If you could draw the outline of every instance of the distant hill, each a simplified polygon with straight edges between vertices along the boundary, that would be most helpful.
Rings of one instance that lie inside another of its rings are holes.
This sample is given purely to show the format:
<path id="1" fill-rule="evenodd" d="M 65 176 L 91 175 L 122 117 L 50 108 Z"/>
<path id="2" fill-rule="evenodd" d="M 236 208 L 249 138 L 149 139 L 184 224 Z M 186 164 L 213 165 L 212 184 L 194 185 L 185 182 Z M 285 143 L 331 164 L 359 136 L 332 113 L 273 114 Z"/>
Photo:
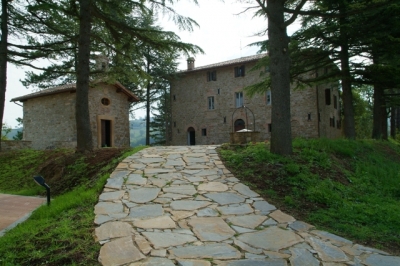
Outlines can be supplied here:
<path id="1" fill-rule="evenodd" d="M 6 135 L 7 139 L 12 140 L 13 140 L 13 137 L 16 136 L 18 131 L 22 131 L 24 129 L 22 128 L 15 128 L 17 129 L 12 129 L 11 132 L 10 132 Z M 2 131 L 2 135 L 6 132 Z"/>
<path id="2" fill-rule="evenodd" d="M 145 145 L 146 127 L 146 122 L 142 119 L 138 119 L 134 120 L 130 120 L 130 145 L 131 147 L 135 147 L 141 145 Z M 155 139 L 151 138 L 150 139 L 150 143 L 153 143 Z"/>

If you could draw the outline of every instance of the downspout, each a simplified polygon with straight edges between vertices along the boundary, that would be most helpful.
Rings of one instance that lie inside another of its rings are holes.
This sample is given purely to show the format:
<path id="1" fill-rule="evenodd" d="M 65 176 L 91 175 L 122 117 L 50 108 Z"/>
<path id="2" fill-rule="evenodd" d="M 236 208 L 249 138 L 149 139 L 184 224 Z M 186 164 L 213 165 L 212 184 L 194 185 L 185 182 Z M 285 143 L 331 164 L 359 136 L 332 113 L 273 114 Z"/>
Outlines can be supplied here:
<path id="1" fill-rule="evenodd" d="M 316 94 L 317 106 L 316 110 L 317 108 L 317 126 L 318 138 L 322 137 L 320 135 L 320 120 L 319 105 L 319 98 L 318 89 L 318 85 L 316 85 Z"/>

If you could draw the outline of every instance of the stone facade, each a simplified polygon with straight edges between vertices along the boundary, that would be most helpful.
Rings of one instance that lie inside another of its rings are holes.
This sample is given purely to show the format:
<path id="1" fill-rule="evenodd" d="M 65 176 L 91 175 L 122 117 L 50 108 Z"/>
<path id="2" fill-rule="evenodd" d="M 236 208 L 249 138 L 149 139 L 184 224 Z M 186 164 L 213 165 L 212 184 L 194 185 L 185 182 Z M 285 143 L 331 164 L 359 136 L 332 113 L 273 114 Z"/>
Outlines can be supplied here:
<path id="1" fill-rule="evenodd" d="M 23 116 L 24 130 L 23 135 L 25 140 L 32 141 L 31 145 L 33 149 L 76 148 L 76 131 L 75 110 L 76 88 L 75 84 L 71 84 L 53 88 L 13 99 L 11 101 L 19 101 L 23 102 Z M 109 84 L 100 82 L 89 89 L 89 108 L 93 145 L 98 148 L 105 147 L 129 147 L 130 143 L 129 124 L 129 113 L 130 103 L 139 99 L 119 83 Z"/>
<path id="2" fill-rule="evenodd" d="M 188 65 L 191 69 L 180 72 L 177 79 L 171 80 L 172 135 L 170 145 L 198 145 L 227 143 L 230 139 L 230 133 L 242 128 L 239 124 L 244 122 L 244 128 L 260 132 L 259 141 L 270 140 L 271 120 L 271 109 L 273 102 L 273 95 L 268 91 L 262 95 L 258 94 L 251 98 L 244 93 L 243 88 L 261 81 L 260 71 L 249 71 L 263 55 L 256 55 L 196 68 L 192 61 Z M 339 92 L 336 84 L 331 83 L 324 85 L 319 85 L 291 91 L 291 102 L 292 136 L 296 137 L 315 138 L 319 137 L 336 138 L 341 136 L 340 123 Z M 237 102 L 238 98 L 242 98 L 242 102 Z M 236 108 L 243 105 L 248 108 Z M 329 95 L 324 95 L 328 93 L 325 89 L 329 89 Z M 329 96 L 330 100 L 325 99 Z"/>

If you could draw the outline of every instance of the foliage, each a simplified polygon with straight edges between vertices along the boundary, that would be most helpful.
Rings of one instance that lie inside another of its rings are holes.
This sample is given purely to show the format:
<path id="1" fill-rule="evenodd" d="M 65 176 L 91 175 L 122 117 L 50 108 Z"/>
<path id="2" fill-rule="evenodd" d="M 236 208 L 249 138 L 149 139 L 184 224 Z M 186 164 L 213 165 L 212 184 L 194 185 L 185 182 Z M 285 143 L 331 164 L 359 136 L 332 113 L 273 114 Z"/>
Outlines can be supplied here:
<path id="1" fill-rule="evenodd" d="M 69 191 L 53 199 L 50 207 L 43 206 L 33 212 L 32 216 L 26 221 L 10 231 L 0 238 L 0 265 L 98 265 L 97 257 L 100 249 L 100 245 L 95 243 L 92 235 L 94 230 L 93 225 L 94 215 L 93 210 L 95 205 L 107 179 L 118 163 L 124 158 L 144 148 L 139 146 L 138 148 L 130 150 L 108 162 L 95 176 L 91 181 L 89 186 L 87 184 L 70 187 Z M 89 172 L 82 172 L 83 166 L 79 158 L 77 163 L 73 163 L 74 166 L 69 168 L 72 174 L 77 174 L 76 171 L 83 175 L 89 175 Z M 30 151 L 31 157 L 40 157 L 43 153 L 36 151 Z M 18 175 L 8 182 L 18 182 L 25 177 Z M 29 171 L 34 171 L 32 165 L 28 167 Z M 4 184 L 0 184 L 2 191 Z M 11 187 L 18 187 L 15 184 Z M 19 157 L 13 157 L 14 160 Z M 13 159 L 8 162 L 14 162 Z M 22 154 L 26 154 L 25 150 Z M 8 172 L 9 175 L 13 174 Z"/>
<path id="2" fill-rule="evenodd" d="M 23 131 L 17 131 L 16 135 L 14 137 L 13 135 L 13 140 L 22 140 L 23 138 Z M 23 126 L 23 119 L 19 117 L 15 120 L 19 123 L 18 124 L 17 126 Z"/>
<path id="3" fill-rule="evenodd" d="M 400 220 L 400 192 L 398 184 L 400 180 L 400 147 L 398 143 L 383 142 L 370 140 L 354 141 L 343 139 L 334 140 L 324 139 L 296 139 L 293 144 L 294 154 L 288 158 L 270 153 L 268 144 L 252 144 L 241 147 L 222 146 L 219 152 L 225 163 L 238 179 L 248 184 L 268 201 L 296 218 L 310 223 L 321 229 L 326 230 L 366 245 L 386 250 L 390 252 L 400 254 L 400 224 L 396 221 Z"/>
<path id="4" fill-rule="evenodd" d="M 2 123 L 1 132 L 0 137 L 1 135 L 1 140 L 7 140 L 8 138 L 7 139 L 7 134 L 9 134 L 10 133 L 12 129 L 4 123 Z"/>

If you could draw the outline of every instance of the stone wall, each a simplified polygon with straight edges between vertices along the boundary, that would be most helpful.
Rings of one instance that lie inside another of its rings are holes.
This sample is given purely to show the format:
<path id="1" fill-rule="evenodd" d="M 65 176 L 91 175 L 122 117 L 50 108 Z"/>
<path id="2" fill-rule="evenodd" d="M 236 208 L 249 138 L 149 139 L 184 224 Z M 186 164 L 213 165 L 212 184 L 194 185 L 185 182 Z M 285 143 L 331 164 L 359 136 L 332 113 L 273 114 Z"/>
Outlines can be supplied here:
<path id="1" fill-rule="evenodd" d="M 75 93 L 65 92 L 56 94 L 29 99 L 23 102 L 23 121 L 24 125 L 23 138 L 25 140 L 32 141 L 32 148 L 40 150 L 54 148 L 54 143 L 57 141 L 76 141 L 75 108 Z"/>
<path id="2" fill-rule="evenodd" d="M 30 149 L 32 144 L 31 141 L 13 140 L 2 140 L 1 143 L 1 151 L 22 150 L 25 149 Z"/>
<path id="3" fill-rule="evenodd" d="M 76 142 L 75 99 L 77 93 L 64 92 L 61 93 L 34 98 L 28 100 L 24 102 L 24 140 L 32 141 L 32 149 L 50 149 L 62 147 L 65 148 L 76 148 Z M 89 90 L 89 101 L 90 121 L 94 147 L 101 147 L 98 140 L 100 132 L 99 118 L 111 120 L 113 147 L 129 147 L 130 142 L 129 127 L 129 110 L 130 104 L 126 96 L 122 93 L 118 93 L 116 88 L 112 85 L 101 84 Z M 106 98 L 110 101 L 108 105 L 102 104 L 102 98 Z"/>
<path id="4" fill-rule="evenodd" d="M 113 147 L 129 147 L 130 143 L 129 120 L 129 113 L 130 103 L 126 95 L 121 92 L 117 92 L 117 88 L 113 85 L 101 84 L 103 85 L 90 89 L 90 100 L 89 104 L 90 108 L 90 113 L 91 127 L 93 134 L 93 144 L 99 148 L 101 147 L 99 139 L 100 126 L 99 121 L 103 119 L 111 120 L 113 144 L 114 143 Z M 100 102 L 104 97 L 110 100 L 109 105 L 105 105 Z"/>
<path id="5" fill-rule="evenodd" d="M 238 119 L 245 121 L 246 127 L 251 130 L 260 131 L 260 140 L 270 140 L 271 118 L 271 107 L 274 101 L 271 94 L 271 104 L 267 104 L 267 93 L 256 95 L 251 98 L 243 93 L 244 105 L 254 113 L 254 121 L 252 113 L 243 108 L 239 109 L 234 113 L 236 109 L 235 102 L 235 93 L 243 91 L 244 87 L 260 81 L 260 71 L 248 71 L 254 66 L 255 61 L 237 65 L 245 65 L 245 76 L 239 77 L 234 77 L 234 65 L 224 66 L 200 70 L 186 71 L 176 80 L 171 80 L 172 138 L 171 145 L 188 145 L 188 129 L 192 127 L 195 131 L 195 145 L 226 143 L 230 141 L 230 134 L 234 129 L 233 123 Z M 340 136 L 340 130 L 329 126 L 329 120 L 323 118 L 334 112 L 333 105 L 327 106 L 322 104 L 325 99 L 317 100 L 324 95 L 322 87 L 318 88 L 314 86 L 299 90 L 291 90 L 291 109 L 292 133 L 293 137 L 315 138 L 320 136 L 329 137 Z M 216 81 L 207 81 L 207 72 L 216 70 Z M 214 109 L 209 109 L 208 97 L 214 97 Z"/>

